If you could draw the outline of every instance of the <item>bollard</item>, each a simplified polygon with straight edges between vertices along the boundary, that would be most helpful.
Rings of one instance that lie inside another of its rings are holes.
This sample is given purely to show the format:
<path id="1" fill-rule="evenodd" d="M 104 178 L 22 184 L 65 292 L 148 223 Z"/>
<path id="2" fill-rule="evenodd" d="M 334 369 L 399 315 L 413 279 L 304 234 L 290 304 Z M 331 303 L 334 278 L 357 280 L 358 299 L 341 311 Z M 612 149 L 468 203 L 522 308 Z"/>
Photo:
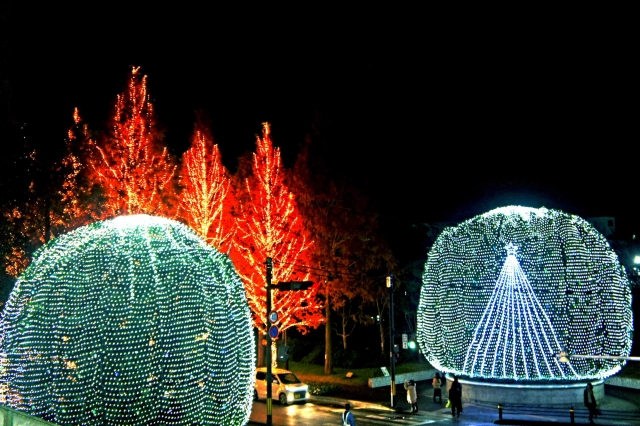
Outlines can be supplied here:
<path id="1" fill-rule="evenodd" d="M 574 414 L 575 414 L 573 406 L 571 406 L 570 409 L 570 423 L 572 424 L 576 423 L 575 422 Z"/>
<path id="2" fill-rule="evenodd" d="M 503 408 L 501 404 L 499 402 L 498 406 L 499 416 L 499 420 L 502 420 L 503 418 L 502 408 Z"/>

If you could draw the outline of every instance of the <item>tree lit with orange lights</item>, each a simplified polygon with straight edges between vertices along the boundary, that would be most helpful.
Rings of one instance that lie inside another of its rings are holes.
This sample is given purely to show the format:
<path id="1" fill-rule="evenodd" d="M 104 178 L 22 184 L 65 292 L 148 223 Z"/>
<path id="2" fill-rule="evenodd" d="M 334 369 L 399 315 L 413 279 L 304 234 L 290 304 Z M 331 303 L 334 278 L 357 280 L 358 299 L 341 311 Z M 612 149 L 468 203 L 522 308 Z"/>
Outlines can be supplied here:
<path id="1" fill-rule="evenodd" d="M 294 195 L 285 184 L 283 167 L 279 148 L 274 148 L 270 133 L 270 125 L 264 122 L 262 136 L 256 137 L 256 151 L 252 156 L 252 174 L 245 179 L 240 208 L 237 231 L 231 255 L 239 274 L 243 279 L 247 296 L 253 315 L 254 324 L 262 333 L 266 333 L 266 293 L 265 260 L 270 256 L 274 261 L 272 282 L 306 280 L 309 276 L 309 249 L 312 244 L 297 208 Z M 322 306 L 317 299 L 318 284 L 316 282 L 309 290 L 284 292 L 276 290 L 272 290 L 273 308 L 279 312 L 280 318 L 278 326 L 281 331 L 296 326 L 302 333 L 310 327 L 314 328 L 323 322 Z"/>
<path id="2" fill-rule="evenodd" d="M 73 114 L 73 124 L 68 131 L 66 141 L 66 148 L 65 155 L 54 170 L 54 174 L 60 177 L 62 181 L 55 193 L 55 204 L 51 218 L 54 235 L 60 234 L 100 219 L 102 210 L 102 200 L 98 185 L 90 179 L 87 161 L 96 147 L 95 142 L 92 138 L 88 126 L 82 119 L 76 107 Z"/>
<path id="3" fill-rule="evenodd" d="M 209 131 L 202 126 L 197 125 L 192 138 L 191 147 L 183 154 L 180 178 L 182 189 L 180 200 L 179 216 L 193 229 L 208 242 L 222 252 L 227 252 L 230 246 L 236 222 L 230 213 L 234 203 L 229 174 L 221 161 L 220 152 Z"/>
<path id="4" fill-rule="evenodd" d="M 29 265 L 33 251 L 51 239 L 78 226 L 86 224 L 96 219 L 100 201 L 95 186 L 88 181 L 84 159 L 93 146 L 87 124 L 82 121 L 77 108 L 73 112 L 73 123 L 66 135 L 64 156 L 50 167 L 44 164 L 44 155 L 31 149 L 23 160 L 28 162 L 28 188 L 22 194 L 22 203 L 11 206 L 2 213 L 7 223 L 4 229 L 5 238 L 4 243 L 11 248 L 5 256 L 5 272 L 10 276 L 15 278 Z"/>
<path id="5" fill-rule="evenodd" d="M 129 78 L 127 90 L 118 96 L 109 134 L 105 137 L 103 142 L 97 146 L 97 154 L 91 163 L 96 179 L 102 186 L 106 200 L 106 217 L 142 213 L 167 216 L 172 216 L 175 209 L 175 192 L 173 185 L 176 167 L 170 157 L 166 147 L 161 147 L 154 109 L 147 90 L 147 77 L 139 72 L 139 68 L 133 68 Z"/>

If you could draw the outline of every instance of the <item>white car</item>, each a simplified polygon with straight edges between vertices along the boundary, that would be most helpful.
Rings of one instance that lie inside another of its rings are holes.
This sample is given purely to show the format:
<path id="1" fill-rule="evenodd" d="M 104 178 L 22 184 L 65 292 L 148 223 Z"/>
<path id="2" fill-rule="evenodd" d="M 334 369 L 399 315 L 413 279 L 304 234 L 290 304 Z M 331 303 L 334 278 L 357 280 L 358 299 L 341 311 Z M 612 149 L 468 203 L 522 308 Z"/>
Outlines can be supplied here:
<path id="1" fill-rule="evenodd" d="M 287 370 L 274 368 L 272 371 L 272 378 L 273 382 L 272 391 L 272 398 L 277 399 L 283 405 L 287 405 L 296 402 L 306 402 L 310 397 L 308 386 L 300 381 L 295 374 Z M 254 391 L 254 400 L 262 399 L 267 397 L 266 367 L 261 367 L 256 369 L 256 381 Z"/>

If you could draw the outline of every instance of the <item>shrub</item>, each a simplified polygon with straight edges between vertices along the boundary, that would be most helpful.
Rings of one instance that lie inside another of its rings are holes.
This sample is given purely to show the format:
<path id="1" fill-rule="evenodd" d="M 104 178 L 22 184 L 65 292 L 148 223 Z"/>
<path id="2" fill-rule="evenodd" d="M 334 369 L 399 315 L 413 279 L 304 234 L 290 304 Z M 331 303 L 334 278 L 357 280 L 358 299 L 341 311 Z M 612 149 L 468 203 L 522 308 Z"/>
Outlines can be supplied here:
<path id="1" fill-rule="evenodd" d="M 314 395 L 325 396 L 329 395 L 338 394 L 342 392 L 342 387 L 341 385 L 325 382 L 312 381 L 307 383 L 309 387 L 309 392 Z"/>

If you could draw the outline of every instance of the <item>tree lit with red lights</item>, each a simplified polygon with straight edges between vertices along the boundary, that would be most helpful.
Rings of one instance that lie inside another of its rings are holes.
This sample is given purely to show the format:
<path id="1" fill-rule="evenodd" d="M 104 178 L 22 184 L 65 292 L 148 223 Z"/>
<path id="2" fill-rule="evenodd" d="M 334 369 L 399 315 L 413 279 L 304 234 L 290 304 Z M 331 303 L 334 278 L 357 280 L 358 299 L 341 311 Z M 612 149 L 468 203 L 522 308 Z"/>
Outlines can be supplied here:
<path id="1" fill-rule="evenodd" d="M 127 89 L 124 93 L 118 95 L 109 133 L 97 147 L 97 154 L 91 163 L 96 179 L 102 186 L 106 199 L 106 217 L 113 217 L 118 215 L 143 213 L 157 215 L 172 216 L 175 204 L 175 191 L 173 187 L 173 179 L 176 168 L 169 155 L 166 147 L 161 147 L 154 109 L 147 90 L 147 77 L 139 73 L 139 68 L 132 68 Z"/>
<path id="2" fill-rule="evenodd" d="M 231 255 L 239 274 L 244 282 L 248 301 L 253 314 L 254 324 L 262 333 L 266 333 L 266 293 L 265 260 L 270 256 L 274 262 L 272 282 L 306 280 L 309 276 L 309 249 L 312 245 L 297 207 L 294 194 L 286 187 L 279 148 L 274 148 L 270 133 L 270 125 L 264 122 L 262 136 L 256 137 L 256 151 L 252 156 L 252 174 L 245 179 L 240 208 L 237 231 Z M 310 327 L 316 327 L 323 321 L 322 306 L 316 298 L 318 287 L 318 282 L 307 291 L 284 292 L 273 290 L 273 307 L 280 315 L 279 327 L 281 331 L 295 326 L 303 332 Z"/>

